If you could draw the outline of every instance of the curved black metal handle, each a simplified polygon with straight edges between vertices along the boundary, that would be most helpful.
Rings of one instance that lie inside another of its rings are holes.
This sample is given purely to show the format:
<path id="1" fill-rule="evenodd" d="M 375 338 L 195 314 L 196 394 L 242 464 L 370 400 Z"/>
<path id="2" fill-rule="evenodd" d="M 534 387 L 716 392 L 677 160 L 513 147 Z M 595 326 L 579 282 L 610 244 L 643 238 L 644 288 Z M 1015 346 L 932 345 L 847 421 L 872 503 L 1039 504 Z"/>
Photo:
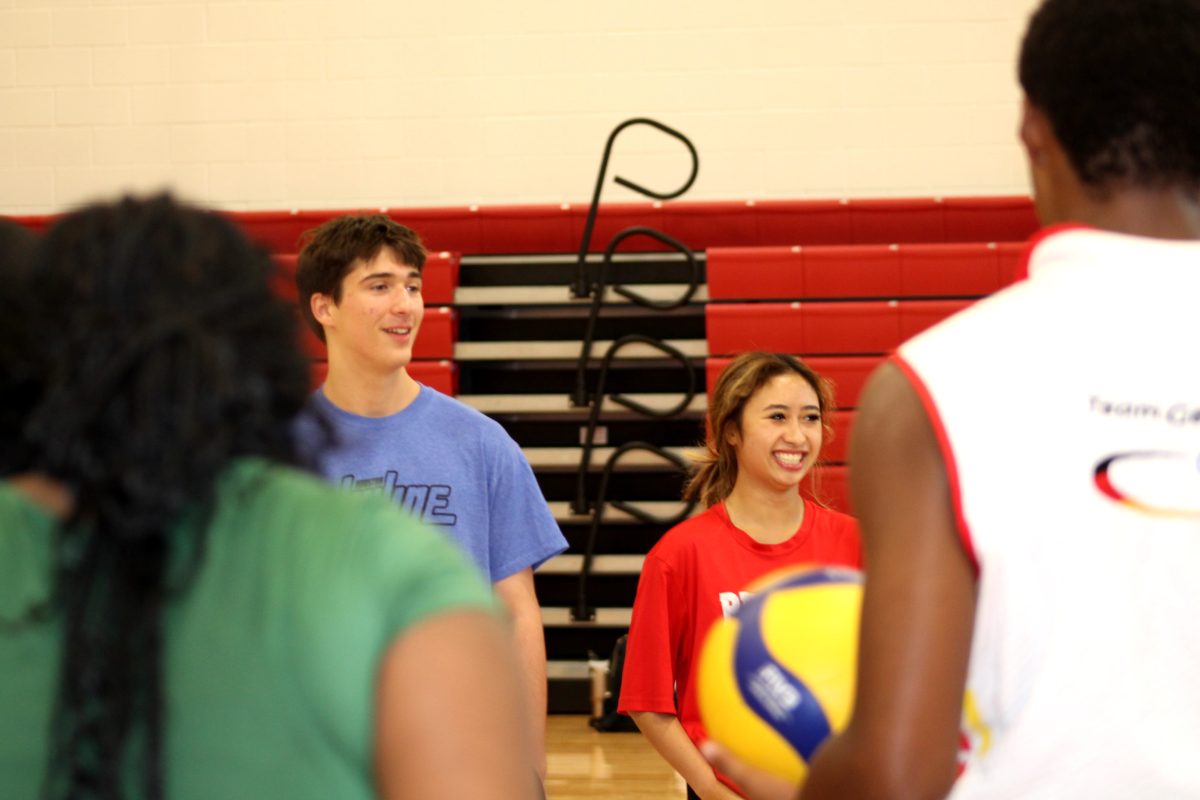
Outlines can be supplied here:
<path id="1" fill-rule="evenodd" d="M 659 193 L 621 176 L 614 177 L 614 182 L 639 193 L 660 200 L 667 200 L 681 196 L 692 186 L 698 174 L 699 162 L 698 154 L 692 142 L 682 133 L 653 119 L 645 118 L 631 118 L 617 125 L 610 134 L 606 143 L 599 169 L 580 245 L 576 280 L 572 288 L 573 296 L 580 298 L 588 296 L 589 286 L 586 271 L 586 259 L 599 209 L 599 202 L 610 157 L 616 139 L 621 132 L 634 125 L 649 125 L 681 141 L 689 152 L 692 162 L 691 173 L 683 185 L 673 192 Z"/>
<path id="2" fill-rule="evenodd" d="M 693 253 L 683 243 L 668 235 L 652 228 L 638 226 L 624 229 L 610 241 L 591 291 L 592 301 L 577 363 L 575 388 L 570 400 L 573 406 L 582 407 L 587 404 L 586 374 L 587 364 L 590 360 L 595 331 L 606 289 L 608 271 L 617 247 L 625 240 L 636 235 L 644 235 L 666 244 L 684 255 L 689 268 L 688 285 L 683 294 L 676 300 L 656 301 L 623 286 L 617 286 L 612 290 L 639 306 L 659 310 L 669 310 L 686 305 L 693 297 L 700 284 L 700 269 Z M 642 411 L 645 407 L 632 401 L 617 400 L 635 410 Z M 644 338 L 647 343 L 655 343 L 659 340 Z"/>
<path id="3" fill-rule="evenodd" d="M 687 462 L 679 456 L 656 445 L 640 441 L 630 441 L 616 448 L 607 460 L 601 475 L 596 508 L 592 516 L 585 547 L 579 581 L 579 589 L 576 604 L 571 613 L 575 621 L 594 620 L 594 608 L 589 605 L 587 587 L 593 565 L 595 541 L 603 521 L 609 480 L 618 462 L 626 453 L 636 450 L 648 451 L 663 458 L 686 472 L 688 468 Z M 695 508 L 696 500 L 691 500 L 676 514 L 669 517 L 659 517 L 622 501 L 614 501 L 611 505 L 643 522 L 671 527 L 689 517 Z"/>
<path id="4" fill-rule="evenodd" d="M 636 235 L 647 236 L 667 245 L 678 252 L 684 255 L 689 268 L 689 282 L 684 294 L 675 300 L 657 301 L 648 298 L 632 290 L 619 285 L 614 287 L 613 291 L 640 306 L 660 310 L 669 310 L 683 306 L 690 302 L 698 287 L 700 280 L 699 267 L 692 251 L 684 244 L 675 238 L 653 228 L 639 226 L 625 229 L 613 237 L 606 249 L 598 282 L 602 293 L 606 285 L 607 273 L 617 248 L 623 241 Z"/>
<path id="5" fill-rule="evenodd" d="M 626 407 L 653 418 L 668 418 L 677 414 L 690 404 L 695 395 L 695 376 L 685 355 L 671 344 L 641 334 L 629 334 L 616 340 L 610 345 L 601 363 L 596 390 L 591 402 L 577 479 L 576 495 L 572 503 L 572 511 L 579 514 L 588 513 L 589 505 L 586 495 L 586 476 L 591 464 L 591 457 L 594 446 L 594 434 L 603 405 L 604 392 L 608 371 L 615 356 L 621 349 L 631 344 L 640 343 L 653 347 L 679 362 L 687 371 L 689 378 L 688 390 L 681 402 L 667 411 L 657 410 L 620 396 L 614 396 L 613 399 Z"/>

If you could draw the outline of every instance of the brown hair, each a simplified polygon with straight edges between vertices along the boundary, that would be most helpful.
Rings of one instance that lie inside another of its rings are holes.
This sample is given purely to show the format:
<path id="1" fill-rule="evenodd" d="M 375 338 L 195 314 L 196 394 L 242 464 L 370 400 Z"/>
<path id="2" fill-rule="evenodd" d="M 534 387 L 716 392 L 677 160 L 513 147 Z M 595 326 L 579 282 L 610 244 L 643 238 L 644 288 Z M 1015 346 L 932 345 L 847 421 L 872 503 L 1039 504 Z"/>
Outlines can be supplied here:
<path id="1" fill-rule="evenodd" d="M 739 355 L 723 371 L 709 397 L 707 420 L 707 434 L 703 453 L 695 457 L 696 469 L 684 489 L 684 499 L 698 500 L 707 508 L 725 499 L 732 491 L 738 475 L 736 452 L 728 437 L 730 430 L 740 431 L 742 414 L 747 401 L 763 386 L 778 375 L 792 373 L 800 375 L 813 389 L 818 398 L 824 440 L 829 441 L 833 435 L 828 418 L 833 409 L 833 391 L 828 382 L 800 360 L 790 355 L 755 351 Z"/>
<path id="2" fill-rule="evenodd" d="M 335 303 L 340 302 L 343 279 L 359 260 L 368 262 L 376 258 L 384 247 L 389 247 L 400 262 L 421 270 L 425 265 L 426 251 L 417 232 L 381 214 L 368 215 L 348 215 L 331 219 L 303 235 L 304 245 L 297 259 L 296 280 L 300 310 L 305 321 L 321 340 L 325 340 L 324 329 L 311 312 L 311 296 L 319 293 L 331 297 Z"/>

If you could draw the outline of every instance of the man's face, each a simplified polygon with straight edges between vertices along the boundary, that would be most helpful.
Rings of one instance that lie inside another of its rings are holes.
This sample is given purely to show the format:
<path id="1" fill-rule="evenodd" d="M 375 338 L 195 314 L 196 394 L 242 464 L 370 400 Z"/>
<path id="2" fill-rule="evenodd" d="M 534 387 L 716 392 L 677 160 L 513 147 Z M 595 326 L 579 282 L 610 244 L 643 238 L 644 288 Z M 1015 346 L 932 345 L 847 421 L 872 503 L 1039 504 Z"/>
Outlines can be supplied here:
<path id="1" fill-rule="evenodd" d="M 335 304 L 328 296 L 318 296 L 313 313 L 324 326 L 331 361 L 338 359 L 355 368 L 384 373 L 401 369 L 411 361 L 413 348 L 424 313 L 420 269 L 401 262 L 390 248 L 384 247 L 372 261 L 359 261 L 341 282 L 341 301 Z"/>

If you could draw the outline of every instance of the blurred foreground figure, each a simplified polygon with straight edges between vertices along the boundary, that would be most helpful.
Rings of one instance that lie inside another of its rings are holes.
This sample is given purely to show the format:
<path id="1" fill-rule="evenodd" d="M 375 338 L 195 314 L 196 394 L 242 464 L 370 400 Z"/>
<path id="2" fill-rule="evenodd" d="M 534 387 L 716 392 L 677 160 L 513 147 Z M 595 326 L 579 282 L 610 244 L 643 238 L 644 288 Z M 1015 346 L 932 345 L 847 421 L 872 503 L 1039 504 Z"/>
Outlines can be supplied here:
<path id="1" fill-rule="evenodd" d="M 512 732 L 527 730 L 509 638 L 489 591 L 455 549 L 387 504 L 341 493 L 291 467 L 290 423 L 307 396 L 308 364 L 294 347 L 294 315 L 268 291 L 269 260 L 223 219 L 159 197 L 93 206 L 67 216 L 46 235 L 26 284 L 9 284 L 1 325 L 25 347 L 8 353 L 21 370 L 0 364 L 0 383 L 21 376 L 26 413 L 6 415 L 2 440 L 24 442 L 22 463 L 9 463 L 0 496 L 0 798 L 525 798 L 533 796 L 528 742 Z"/>
<path id="2" fill-rule="evenodd" d="M 855 714 L 847 731 L 817 752 L 802 798 L 849 797 L 1061 798 L 1200 797 L 1200 584 L 1193 573 L 1200 560 L 1200 372 L 1197 368 L 1196 310 L 1200 289 L 1200 0 L 1047 0 L 1032 17 L 1020 56 L 1020 79 L 1026 99 L 1020 133 L 1029 161 L 1037 211 L 1048 228 L 1031 244 L 1027 279 L 908 342 L 871 380 L 862 400 L 852 450 L 854 508 L 859 515 L 868 565 Z M 717 758 L 757 798 L 796 794 Z"/>

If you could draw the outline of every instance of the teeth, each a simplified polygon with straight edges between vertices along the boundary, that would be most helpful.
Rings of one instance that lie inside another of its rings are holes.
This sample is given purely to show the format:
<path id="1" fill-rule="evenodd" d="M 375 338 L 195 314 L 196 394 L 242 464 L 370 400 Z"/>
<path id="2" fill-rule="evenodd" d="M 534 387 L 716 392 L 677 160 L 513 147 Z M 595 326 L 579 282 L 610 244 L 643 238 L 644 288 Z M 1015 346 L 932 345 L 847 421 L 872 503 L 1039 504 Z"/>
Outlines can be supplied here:
<path id="1" fill-rule="evenodd" d="M 801 464 L 804 458 L 804 454 L 792 453 L 785 453 L 777 452 L 775 455 L 778 460 L 785 465 L 794 466 Z"/>
<path id="2" fill-rule="evenodd" d="M 385 329 L 386 332 L 394 334 L 407 334 L 411 332 L 411 328 L 391 328 L 389 329 Z"/>

